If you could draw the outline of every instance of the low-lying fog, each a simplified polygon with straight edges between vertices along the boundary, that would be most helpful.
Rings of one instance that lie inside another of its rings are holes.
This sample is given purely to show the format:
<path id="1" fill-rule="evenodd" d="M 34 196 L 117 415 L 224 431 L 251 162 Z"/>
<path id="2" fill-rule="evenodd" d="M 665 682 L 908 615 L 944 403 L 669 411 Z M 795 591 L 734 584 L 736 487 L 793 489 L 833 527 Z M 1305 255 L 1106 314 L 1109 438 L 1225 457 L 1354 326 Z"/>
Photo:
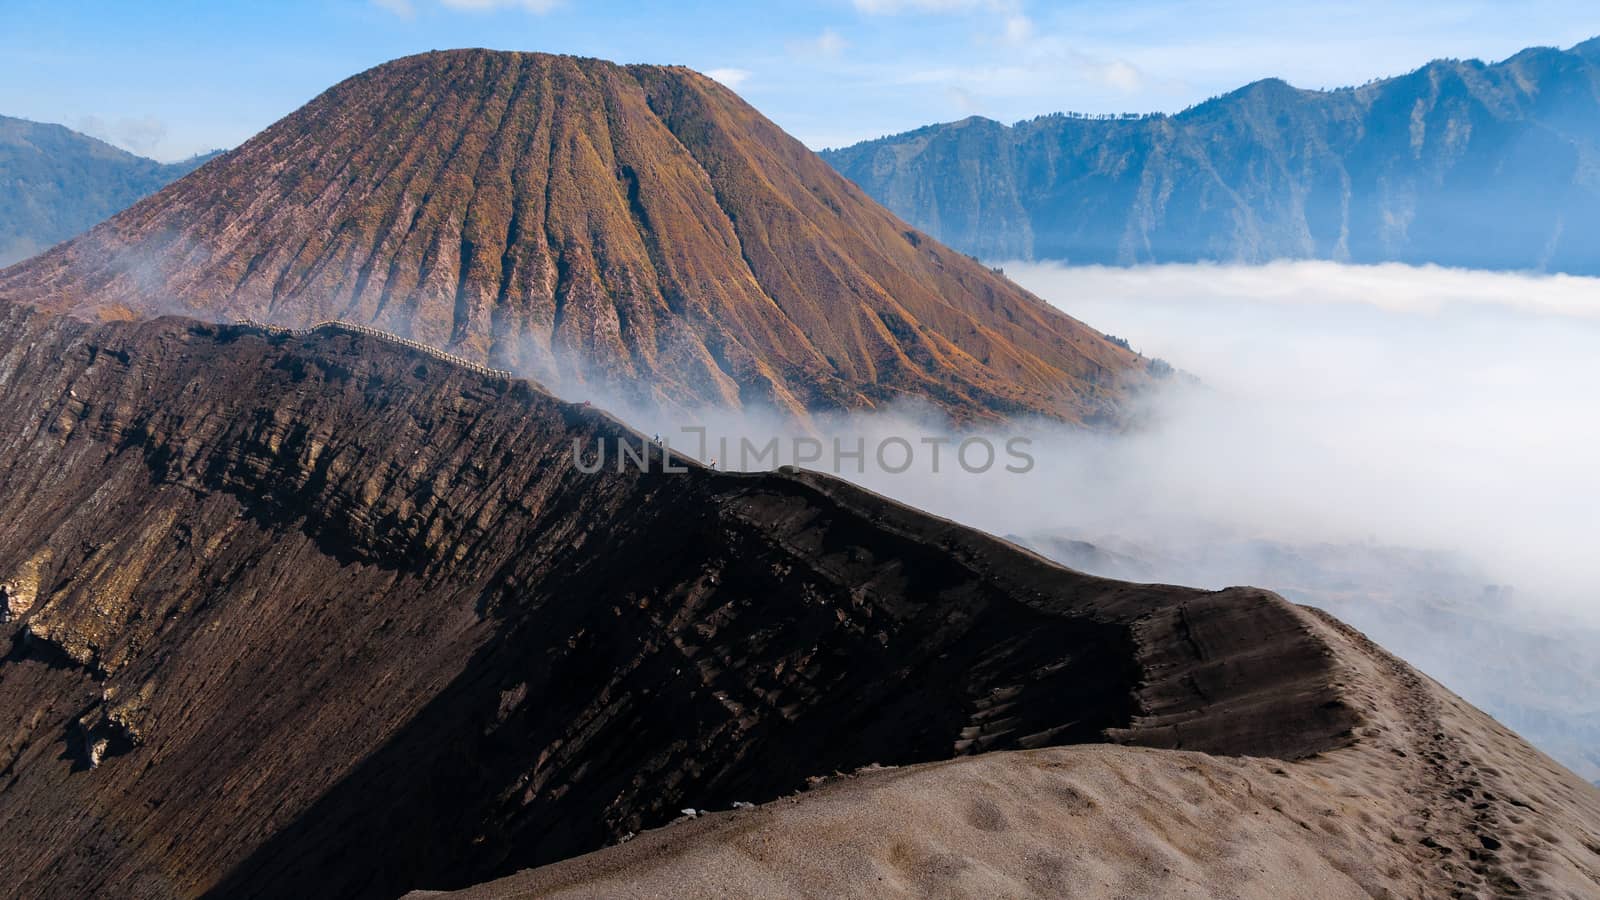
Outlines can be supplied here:
<path id="1" fill-rule="evenodd" d="M 1122 436 L 1094 436 L 1040 424 L 989 436 L 1000 457 L 985 475 L 962 472 L 945 446 L 939 475 L 931 472 L 929 438 L 942 431 L 913 410 L 817 423 L 824 440 L 867 438 L 867 472 L 850 459 L 805 461 L 922 508 L 1022 542 L 1077 568 L 1117 577 L 1211 586 L 1257 584 L 1333 611 L 1520 730 L 1591 780 L 1600 773 L 1600 546 L 1600 279 L 1302 262 L 1252 267 L 1181 265 L 1129 269 L 1006 263 L 1006 274 L 1060 308 L 1197 378 L 1175 378 L 1143 403 L 1143 425 Z M 725 468 L 769 468 L 762 461 L 739 463 L 737 436 L 794 433 L 768 416 L 704 417 L 711 434 L 735 439 L 720 450 Z M 897 435 L 916 448 L 916 464 L 896 475 L 873 465 L 873 447 Z M 667 413 L 617 409 L 693 453 L 697 448 Z M 1033 471 L 1007 473 L 1006 437 L 1030 435 Z"/>
<path id="2" fill-rule="evenodd" d="M 1200 378 L 1203 389 L 1170 389 L 1154 402 L 1151 428 L 1117 443 L 1111 461 L 1095 456 L 1095 489 L 1064 510 L 1080 526 L 1140 538 L 1184 538 L 1190 524 L 1283 541 L 1363 542 L 1460 553 L 1494 582 L 1513 585 L 1522 603 L 1596 620 L 1600 595 L 1600 464 L 1600 279 L 1534 276 L 1426 268 L 1304 262 L 1252 267 L 1192 265 L 1120 269 L 1011 264 L 1008 275 L 1064 310 Z"/>

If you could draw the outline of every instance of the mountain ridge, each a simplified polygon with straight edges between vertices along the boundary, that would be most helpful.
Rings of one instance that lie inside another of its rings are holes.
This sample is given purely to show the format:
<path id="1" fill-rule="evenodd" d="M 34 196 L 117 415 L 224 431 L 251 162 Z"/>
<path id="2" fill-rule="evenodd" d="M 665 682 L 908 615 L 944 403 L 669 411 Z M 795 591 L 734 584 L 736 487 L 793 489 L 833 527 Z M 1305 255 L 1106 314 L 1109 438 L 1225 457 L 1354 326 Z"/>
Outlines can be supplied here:
<path id="1" fill-rule="evenodd" d="M 330 329 L 300 336 L 171 317 L 102 325 L 0 304 L 0 407 L 15 425 L 0 438 L 0 704 L 0 823 L 10 887 L 21 895 L 117 892 L 120 896 L 393 896 L 410 888 L 460 886 L 595 848 L 674 817 L 686 805 L 769 799 L 804 786 L 806 774 L 1086 740 L 1297 758 L 1348 743 L 1360 716 L 1303 616 L 1271 593 L 1243 588 L 1216 592 L 1114 582 L 1069 571 L 1007 543 L 812 472 L 720 473 L 686 460 L 669 473 L 663 450 L 600 411 L 361 332 Z M 633 441 L 647 463 L 582 471 L 577 453 L 617 455 L 616 440 Z"/>
<path id="2" fill-rule="evenodd" d="M 1300 610 L 1336 658 L 1342 685 L 1361 701 L 1364 721 L 1353 743 L 1297 760 L 1089 745 L 1003 752 L 897 768 L 873 767 L 832 776 L 807 792 L 752 808 L 708 811 L 603 850 L 447 894 L 417 892 L 407 897 L 497 900 L 531 897 L 646 897 L 717 890 L 732 895 L 798 894 L 835 897 L 955 895 L 1053 898 L 1125 890 L 1160 897 L 1337 898 L 1462 896 L 1587 896 L 1593 892 L 1600 794 L 1502 727 L 1327 614 Z"/>
<path id="3" fill-rule="evenodd" d="M 1039 259 L 1120 265 L 1207 260 L 1251 263 L 1283 258 L 1320 258 L 1351 262 L 1401 262 L 1594 274 L 1600 271 L 1600 252 L 1592 244 L 1600 182 L 1600 43 L 1599 39 L 1565 50 L 1531 47 L 1499 63 L 1438 59 L 1408 73 L 1353 87 L 1308 91 L 1278 79 L 1262 79 L 1174 114 L 1081 117 L 1053 114 L 1006 124 L 970 118 L 823 152 L 823 158 L 906 219 L 956 247 L 987 259 Z"/>
<path id="4" fill-rule="evenodd" d="M 220 150 L 172 163 L 162 163 L 133 154 L 99 139 L 56 124 L 0 115 L 0 269 L 70 238 L 204 164 Z"/>

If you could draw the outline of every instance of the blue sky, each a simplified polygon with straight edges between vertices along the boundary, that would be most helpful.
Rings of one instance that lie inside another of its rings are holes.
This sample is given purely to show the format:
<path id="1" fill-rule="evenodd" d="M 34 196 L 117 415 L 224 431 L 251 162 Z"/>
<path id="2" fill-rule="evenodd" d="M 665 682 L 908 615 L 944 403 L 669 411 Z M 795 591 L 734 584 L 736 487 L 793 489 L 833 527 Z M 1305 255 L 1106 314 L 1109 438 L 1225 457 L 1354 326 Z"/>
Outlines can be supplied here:
<path id="1" fill-rule="evenodd" d="M 1410 70 L 1436 56 L 1501 59 L 1530 44 L 1568 46 L 1600 33 L 1600 11 L 1591 0 L 1439 3 L 1157 0 L 1038 2 L 1034 0 L 828 0 L 741 4 L 705 2 L 605 3 L 571 0 L 291 0 L 234 4 L 177 0 L 90 3 L 69 0 L 0 0 L 0 113 L 65 124 L 166 160 L 240 142 L 337 81 L 387 59 L 429 49 L 468 46 L 574 53 L 628 62 L 682 63 L 718 76 L 769 116 L 813 147 L 833 146 L 977 113 L 1009 122 L 1047 112 L 1173 111 L 1264 76 L 1278 76 L 1304 87 L 1334 87 Z"/>

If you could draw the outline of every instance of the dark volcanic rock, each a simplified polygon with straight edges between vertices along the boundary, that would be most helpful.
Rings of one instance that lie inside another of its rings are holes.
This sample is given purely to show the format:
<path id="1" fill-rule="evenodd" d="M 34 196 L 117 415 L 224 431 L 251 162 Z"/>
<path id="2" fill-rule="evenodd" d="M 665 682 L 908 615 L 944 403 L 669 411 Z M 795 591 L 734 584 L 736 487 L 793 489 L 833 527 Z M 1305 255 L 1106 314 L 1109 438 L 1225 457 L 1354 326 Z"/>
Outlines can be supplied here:
<path id="1" fill-rule="evenodd" d="M 298 327 L 334 318 L 369 324 L 560 386 L 599 382 L 643 400 L 728 406 L 769 405 L 787 412 L 876 406 L 910 396 L 967 420 L 1037 413 L 1085 424 L 1110 420 L 1127 385 L 1139 382 L 1139 359 L 980 264 L 913 231 L 724 87 L 690 70 L 544 55 L 465 50 L 402 58 L 346 80 L 229 154 L 69 244 L 0 274 L 0 296 L 107 319 L 176 312 L 219 322 L 246 318 Z"/>
<path id="2" fill-rule="evenodd" d="M 586 851 L 695 807 L 772 799 L 832 770 L 1080 741 L 1106 741 L 1292 758 L 1346 744 L 1359 717 L 1336 686 L 1334 663 L 1303 612 L 1264 592 L 1127 585 L 1071 572 L 1005 543 L 814 474 L 667 473 L 655 448 L 649 472 L 579 472 L 572 449 L 634 435 L 595 409 L 564 405 L 525 383 L 490 378 L 372 337 L 332 330 L 301 338 L 177 319 L 97 326 L 7 305 L 0 317 L 0 572 L 6 608 L 0 643 L 0 844 L 8 890 L 18 895 L 392 896 L 409 888 L 458 886 Z"/>

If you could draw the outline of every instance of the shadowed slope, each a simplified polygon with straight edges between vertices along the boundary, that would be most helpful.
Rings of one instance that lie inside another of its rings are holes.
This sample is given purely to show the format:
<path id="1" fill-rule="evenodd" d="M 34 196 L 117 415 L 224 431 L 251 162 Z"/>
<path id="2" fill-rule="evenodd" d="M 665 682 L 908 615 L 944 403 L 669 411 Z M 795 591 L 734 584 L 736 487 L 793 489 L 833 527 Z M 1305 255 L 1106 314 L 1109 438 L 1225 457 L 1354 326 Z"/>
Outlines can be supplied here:
<path id="1" fill-rule="evenodd" d="M 626 844 L 451 894 L 459 900 L 601 897 L 616 900 L 670 896 L 1059 898 L 1064 897 L 1284 898 L 1457 897 L 1592 898 L 1600 884 L 1600 792 L 1473 708 L 1339 624 L 1327 620 L 1317 631 L 1335 657 L 1341 685 L 1362 702 L 1366 720 L 1353 743 L 1297 762 L 1097 745 L 1003 752 L 891 770 L 865 770 L 755 809 L 717 812 L 640 835 Z"/>
<path id="2" fill-rule="evenodd" d="M 687 68 L 616 65 L 593 59 L 470 50 L 407 57 L 346 80 L 222 159 L 68 245 L 0 275 L 0 296 L 109 319 L 175 311 L 215 321 L 245 317 L 287 326 L 337 319 L 370 324 L 574 390 L 588 381 L 622 388 L 642 399 L 727 405 L 770 404 L 786 411 L 871 406 L 906 397 L 926 399 L 961 419 L 1038 413 L 1090 424 L 1108 422 L 1139 360 L 990 270 L 910 229 L 725 88 Z"/>
<path id="3" fill-rule="evenodd" d="M 586 851 L 696 806 L 775 798 L 817 773 L 1083 740 L 1293 757 L 1344 745 L 1362 714 L 1335 685 L 1331 658 L 1304 616 L 1267 592 L 1129 585 L 1073 573 L 1000 541 L 814 474 L 665 473 L 657 448 L 649 471 L 581 473 L 572 448 L 632 434 L 602 414 L 366 335 L 333 331 L 297 337 L 175 319 L 97 326 L 8 306 L 0 323 L 0 411 L 13 426 L 0 439 L 0 728 L 0 854 L 17 895 L 391 896 L 409 888 L 458 886 Z"/>

